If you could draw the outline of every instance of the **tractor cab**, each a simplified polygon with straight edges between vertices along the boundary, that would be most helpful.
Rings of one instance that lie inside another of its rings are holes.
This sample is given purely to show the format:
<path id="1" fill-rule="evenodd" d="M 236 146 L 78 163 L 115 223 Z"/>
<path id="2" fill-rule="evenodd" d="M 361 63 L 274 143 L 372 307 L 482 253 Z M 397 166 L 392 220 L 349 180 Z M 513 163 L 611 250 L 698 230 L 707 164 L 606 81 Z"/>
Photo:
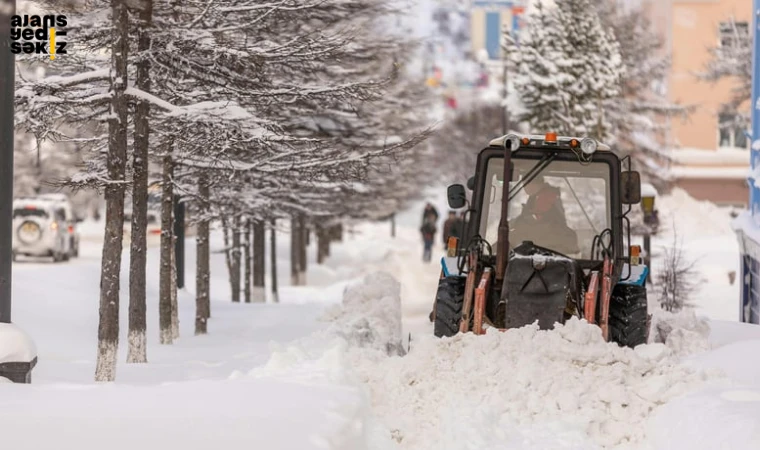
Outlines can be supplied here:
<path id="1" fill-rule="evenodd" d="M 542 328 L 549 328 L 573 315 L 601 325 L 606 338 L 609 313 L 607 307 L 615 289 L 619 292 L 633 285 L 640 301 L 646 269 L 631 259 L 638 254 L 638 247 L 630 247 L 630 225 L 626 216 L 634 203 L 641 202 L 639 173 L 630 170 L 630 158 L 626 171 L 619 157 L 609 147 L 590 138 L 560 137 L 553 133 L 542 135 L 508 135 L 493 140 L 479 154 L 474 176 L 468 183 L 472 201 L 468 206 L 468 227 L 460 242 L 453 243 L 449 253 L 456 256 L 442 260 L 443 271 L 433 316 L 436 316 L 442 287 L 451 291 L 459 282 L 462 292 L 461 317 L 453 321 L 451 330 L 483 332 L 483 324 L 503 329 L 526 325 L 537 320 Z M 467 205 L 467 193 L 463 185 L 451 185 L 448 190 L 450 207 L 459 209 Z M 484 298 L 479 311 L 475 301 L 479 288 Z M 437 335 L 446 335 L 445 328 L 436 319 Z M 450 292 L 443 292 L 444 297 L 459 298 Z"/>

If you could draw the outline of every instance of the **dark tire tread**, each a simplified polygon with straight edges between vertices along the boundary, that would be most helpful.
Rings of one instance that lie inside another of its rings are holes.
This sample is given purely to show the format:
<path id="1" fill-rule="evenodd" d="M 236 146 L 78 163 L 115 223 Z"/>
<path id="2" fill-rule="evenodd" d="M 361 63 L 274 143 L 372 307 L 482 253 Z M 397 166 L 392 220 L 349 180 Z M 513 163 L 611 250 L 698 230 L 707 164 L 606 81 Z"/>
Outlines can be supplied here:
<path id="1" fill-rule="evenodd" d="M 465 283 L 466 279 L 462 277 L 447 277 L 440 280 L 436 297 L 436 301 L 434 327 L 434 335 L 437 337 L 449 337 L 458 333 L 462 312 Z"/>
<path id="2" fill-rule="evenodd" d="M 610 340 L 622 346 L 633 347 L 642 344 L 646 344 L 648 339 L 650 321 L 648 313 L 647 293 L 645 286 L 619 284 L 614 289 L 610 300 L 609 325 L 609 334 Z"/>

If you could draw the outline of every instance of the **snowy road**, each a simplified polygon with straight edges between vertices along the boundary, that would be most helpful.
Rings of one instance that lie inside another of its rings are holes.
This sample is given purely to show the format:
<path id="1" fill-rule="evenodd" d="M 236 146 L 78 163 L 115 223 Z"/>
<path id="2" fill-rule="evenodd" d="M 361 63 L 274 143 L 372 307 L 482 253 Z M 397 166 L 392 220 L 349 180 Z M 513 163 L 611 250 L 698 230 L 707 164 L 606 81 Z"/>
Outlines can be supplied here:
<path id="1" fill-rule="evenodd" d="M 667 343 L 645 346 L 633 351 L 602 342 L 597 329 L 576 321 L 549 333 L 526 328 L 503 334 L 435 340 L 427 318 L 435 293 L 438 265 L 421 263 L 421 245 L 417 232 L 419 209 L 398 216 L 398 236 L 392 240 L 388 223 L 357 226 L 320 267 L 310 260 L 309 288 L 287 287 L 287 275 L 280 276 L 282 304 L 231 304 L 222 254 L 212 255 L 212 316 L 208 336 L 192 337 L 194 310 L 194 245 L 188 240 L 188 289 L 179 294 L 181 338 L 172 346 L 158 346 L 157 319 L 158 264 L 156 248 L 149 250 L 149 365 L 125 365 L 126 348 L 122 345 L 116 385 L 93 385 L 100 249 L 90 240 L 81 258 L 66 264 L 22 263 L 14 265 L 14 321 L 34 337 L 41 355 L 31 388 L 0 384 L 0 434 L 11 449 L 34 450 L 49 448 L 101 449 L 208 449 L 211 444 L 228 448 L 392 450 L 463 449 L 674 449 L 760 449 L 760 327 L 720 321 L 709 322 L 710 330 L 692 316 L 663 317 L 670 336 Z M 722 258 L 707 259 L 702 268 L 715 273 L 709 291 L 722 295 L 717 299 L 697 298 L 698 310 L 728 316 L 733 287 L 721 275 L 731 250 Z M 400 340 L 406 345 L 408 333 L 412 333 L 411 352 L 403 357 L 387 355 L 385 343 Z M 278 239 L 279 274 L 288 274 L 288 239 Z M 702 237 L 702 251 L 728 242 L 717 226 L 712 237 Z M 122 343 L 126 335 L 127 285 L 122 286 Z M 70 432 L 76 429 L 100 430 L 84 434 Z M 221 248 L 220 237 L 215 234 L 213 248 Z M 443 198 L 437 199 L 440 212 L 445 212 Z M 378 274 L 382 270 L 399 282 Z"/>

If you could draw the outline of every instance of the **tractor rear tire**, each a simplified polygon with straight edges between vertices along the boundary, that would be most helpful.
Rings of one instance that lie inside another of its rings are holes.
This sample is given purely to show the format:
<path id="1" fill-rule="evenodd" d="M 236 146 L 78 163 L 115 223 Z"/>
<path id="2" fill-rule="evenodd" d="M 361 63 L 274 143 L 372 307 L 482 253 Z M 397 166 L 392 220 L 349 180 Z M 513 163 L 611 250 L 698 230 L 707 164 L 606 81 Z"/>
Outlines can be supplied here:
<path id="1" fill-rule="evenodd" d="M 451 337 L 458 333 L 461 319 L 466 279 L 465 277 L 445 277 L 440 280 L 436 297 L 436 302 L 434 318 L 434 335 L 437 337 Z"/>
<path id="2" fill-rule="evenodd" d="M 610 301 L 609 317 L 608 321 L 610 341 L 615 342 L 622 346 L 633 347 L 647 343 L 649 334 L 650 320 L 648 309 L 646 286 L 618 284 L 614 289 Z"/>

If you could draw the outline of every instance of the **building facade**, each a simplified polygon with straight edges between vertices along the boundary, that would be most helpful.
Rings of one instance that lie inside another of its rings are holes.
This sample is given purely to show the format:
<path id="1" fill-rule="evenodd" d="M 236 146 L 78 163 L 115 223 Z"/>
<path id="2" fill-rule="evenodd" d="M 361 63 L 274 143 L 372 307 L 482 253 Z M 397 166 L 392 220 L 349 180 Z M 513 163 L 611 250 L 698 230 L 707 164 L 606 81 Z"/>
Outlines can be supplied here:
<path id="1" fill-rule="evenodd" d="M 694 108 L 687 118 L 670 118 L 670 129 L 662 144 L 672 150 L 673 164 L 671 168 L 674 183 L 698 199 L 711 201 L 723 205 L 746 206 L 748 195 L 746 180 L 750 143 L 747 126 L 733 124 L 734 115 L 726 113 L 724 106 L 731 98 L 736 81 L 728 79 L 715 83 L 699 79 L 698 74 L 704 71 L 712 57 L 711 48 L 736 44 L 736 33 L 751 33 L 752 5 L 750 0 L 638 0 L 665 44 L 663 50 L 670 55 L 672 67 L 662 93 L 672 102 Z"/>

